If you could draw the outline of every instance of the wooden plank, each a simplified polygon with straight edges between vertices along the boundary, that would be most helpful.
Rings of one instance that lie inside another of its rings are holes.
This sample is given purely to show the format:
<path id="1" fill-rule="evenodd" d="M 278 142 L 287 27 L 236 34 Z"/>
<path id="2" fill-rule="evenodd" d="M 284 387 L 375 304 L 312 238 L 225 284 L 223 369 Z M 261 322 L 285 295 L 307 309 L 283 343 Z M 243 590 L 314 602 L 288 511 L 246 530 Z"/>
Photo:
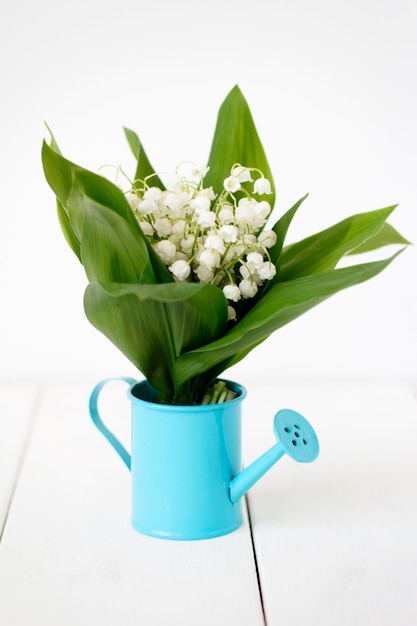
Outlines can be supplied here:
<path id="1" fill-rule="evenodd" d="M 90 385 L 67 386 L 55 384 L 47 387 L 37 424 L 5 530 L 0 553 L 0 624 L 42 626 L 140 624 L 168 626 L 206 624 L 219 626 L 235 624 L 252 626 L 264 624 L 248 522 L 231 535 L 205 541 L 179 542 L 156 539 L 140 535 L 130 526 L 130 476 L 120 460 L 89 420 L 87 408 Z M 125 387 L 121 386 L 113 403 L 120 419 L 118 430 L 127 430 L 130 410 L 125 395 Z"/>
<path id="2" fill-rule="evenodd" d="M 3 381 L 0 385 L 0 538 L 17 478 L 19 468 L 30 423 L 35 407 L 35 400 L 39 385 L 33 384 L 15 383 Z"/>
<path id="3" fill-rule="evenodd" d="M 282 385 L 273 393 L 270 388 L 259 389 L 248 398 L 248 409 L 256 414 L 256 421 L 247 421 L 246 456 L 250 459 L 272 443 L 271 420 L 277 410 L 286 406 L 302 413 L 311 421 L 320 436 L 321 454 L 312 465 L 297 464 L 286 456 L 250 492 L 249 505 L 267 623 L 272 625 L 299 626 L 367 626 L 371 624 L 413 626 L 417 623 L 417 453 L 417 403 L 410 390 L 401 385 L 313 385 Z"/>

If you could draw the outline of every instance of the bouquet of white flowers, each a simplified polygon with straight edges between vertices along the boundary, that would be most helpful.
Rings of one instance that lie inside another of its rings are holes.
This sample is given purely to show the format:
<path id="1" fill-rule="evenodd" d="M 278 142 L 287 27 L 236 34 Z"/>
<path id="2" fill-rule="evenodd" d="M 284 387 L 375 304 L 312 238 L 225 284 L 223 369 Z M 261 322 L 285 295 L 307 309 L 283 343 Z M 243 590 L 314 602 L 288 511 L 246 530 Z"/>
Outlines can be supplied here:
<path id="1" fill-rule="evenodd" d="M 83 265 L 89 282 L 85 294 L 84 305 L 87 318 L 129 358 L 158 392 L 158 401 L 168 404 L 198 404 L 202 402 L 227 400 L 230 396 L 224 386 L 213 384 L 222 372 L 242 359 L 273 332 L 340 290 L 371 278 L 384 269 L 394 257 L 337 268 L 342 257 L 376 249 L 389 244 L 409 244 L 387 221 L 394 207 L 356 214 L 325 230 L 296 243 L 284 245 L 288 229 L 305 196 L 268 228 L 268 223 L 275 200 L 273 177 L 246 101 L 237 85 L 228 95 L 220 109 L 208 163 L 203 165 L 183 161 L 166 180 L 152 168 L 137 135 L 125 127 L 125 134 L 137 162 L 133 178 L 124 175 L 124 188 L 65 159 L 61 154 L 52 133 L 50 145 L 43 143 L 42 157 L 45 176 L 56 197 L 60 223 L 68 243 Z"/>

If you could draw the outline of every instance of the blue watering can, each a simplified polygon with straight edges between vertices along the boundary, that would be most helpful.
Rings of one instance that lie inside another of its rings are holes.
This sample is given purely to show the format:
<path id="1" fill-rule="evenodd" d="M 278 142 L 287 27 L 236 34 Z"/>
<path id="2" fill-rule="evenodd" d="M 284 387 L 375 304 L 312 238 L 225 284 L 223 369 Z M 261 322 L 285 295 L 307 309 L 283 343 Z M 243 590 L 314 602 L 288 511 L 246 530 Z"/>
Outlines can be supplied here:
<path id="1" fill-rule="evenodd" d="M 245 388 L 231 381 L 224 381 L 229 389 L 235 392 L 236 398 L 223 403 L 193 406 L 166 405 L 155 402 L 156 392 L 147 381 L 138 382 L 130 378 L 103 380 L 95 386 L 90 398 L 90 414 L 93 422 L 110 443 L 131 471 L 132 479 L 132 525 L 137 531 L 155 537 L 184 540 L 213 538 L 234 531 L 242 524 L 241 498 L 285 453 L 299 462 L 312 462 L 320 451 L 316 433 L 306 419 L 297 412 L 287 409 L 280 410 L 274 417 L 274 431 L 277 443 L 245 469 L 241 470 L 241 406 L 246 394 Z M 131 455 L 101 420 L 98 408 L 99 393 L 109 380 L 122 380 L 129 385 L 128 396 L 132 408 L 131 431 Z"/>

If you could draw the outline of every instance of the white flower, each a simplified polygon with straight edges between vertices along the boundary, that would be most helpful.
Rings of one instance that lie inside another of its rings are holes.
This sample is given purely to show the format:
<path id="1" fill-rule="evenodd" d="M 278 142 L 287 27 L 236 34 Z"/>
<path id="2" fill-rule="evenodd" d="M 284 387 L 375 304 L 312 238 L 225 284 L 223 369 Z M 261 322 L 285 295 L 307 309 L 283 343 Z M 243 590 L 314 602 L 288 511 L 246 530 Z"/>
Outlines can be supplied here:
<path id="1" fill-rule="evenodd" d="M 205 283 L 210 283 L 214 276 L 214 272 L 210 269 L 204 265 L 199 265 L 195 271 L 196 274 L 200 282 Z"/>
<path id="2" fill-rule="evenodd" d="M 208 195 L 200 194 L 194 198 L 190 203 L 191 208 L 197 215 L 210 209 L 210 199 L 206 196 Z"/>
<path id="3" fill-rule="evenodd" d="M 192 248 L 193 248 L 195 239 L 193 235 L 189 234 L 181 239 L 180 244 L 181 249 L 185 252 L 191 252 Z"/>
<path id="4" fill-rule="evenodd" d="M 199 225 L 203 228 L 210 228 L 214 226 L 215 225 L 216 217 L 215 213 L 211 211 L 204 211 L 199 214 L 197 221 L 198 225 Z"/>
<path id="5" fill-rule="evenodd" d="M 169 269 L 174 276 L 180 281 L 186 280 L 190 274 L 191 270 L 189 263 L 184 260 L 176 260 L 173 264 L 169 266 Z"/>
<path id="6" fill-rule="evenodd" d="M 239 285 L 239 289 L 243 298 L 251 298 L 257 293 L 258 289 L 256 282 L 250 279 L 251 278 L 246 278 L 241 281 Z"/>
<path id="7" fill-rule="evenodd" d="M 183 260 L 189 263 L 189 255 L 181 251 L 179 251 L 177 250 L 175 257 L 175 261 L 178 260 Z"/>
<path id="8" fill-rule="evenodd" d="M 199 196 L 203 196 L 207 197 L 210 201 L 214 200 L 216 197 L 216 195 L 212 187 L 207 187 L 209 188 L 204 188 L 199 192 Z"/>
<path id="9" fill-rule="evenodd" d="M 238 166 L 234 168 L 233 168 L 231 172 L 231 175 L 236 178 L 237 178 L 240 183 L 251 181 L 252 181 L 250 170 L 247 168 L 242 166 Z"/>
<path id="10" fill-rule="evenodd" d="M 167 179 L 166 184 L 166 188 L 171 191 L 177 192 L 181 192 L 183 187 L 183 181 L 182 177 L 177 174 L 170 174 Z"/>
<path id="11" fill-rule="evenodd" d="M 143 198 L 152 202 L 156 202 L 157 201 L 161 198 L 162 192 L 158 187 L 151 187 L 146 190 L 143 196 Z"/>
<path id="12" fill-rule="evenodd" d="M 140 200 L 139 196 L 135 193 L 129 192 L 126 196 L 126 198 L 132 210 L 138 209 L 137 208 L 140 201 Z"/>
<path id="13" fill-rule="evenodd" d="M 239 233 L 238 229 L 234 226 L 230 224 L 228 225 L 224 224 L 219 230 L 219 235 L 223 240 L 224 242 L 229 243 L 235 243 L 237 240 Z"/>
<path id="14" fill-rule="evenodd" d="M 184 234 L 186 227 L 187 224 L 186 220 L 182 219 L 177 219 L 172 225 L 172 234 L 176 235 L 180 235 Z"/>
<path id="15" fill-rule="evenodd" d="M 225 296 L 226 299 L 236 302 L 241 299 L 241 293 L 238 286 L 230 284 L 229 285 L 225 285 L 223 288 L 223 292 Z"/>
<path id="16" fill-rule="evenodd" d="M 221 259 L 220 254 L 217 250 L 211 249 L 205 249 L 199 256 L 198 260 L 200 264 L 211 270 L 220 266 Z"/>
<path id="17" fill-rule="evenodd" d="M 160 218 L 156 220 L 154 225 L 155 229 L 160 237 L 165 237 L 169 236 L 172 232 L 172 225 L 171 221 L 167 218 Z"/>
<path id="18" fill-rule="evenodd" d="M 230 244 L 224 256 L 223 257 L 223 264 L 226 265 L 233 260 L 236 261 L 240 255 L 241 254 L 237 253 L 236 248 L 234 245 Z M 230 270 L 228 271 L 232 271 L 234 270 Z"/>
<path id="19" fill-rule="evenodd" d="M 250 247 L 254 247 L 257 243 L 256 235 L 244 233 L 242 236 L 242 242 L 247 248 Z"/>
<path id="20" fill-rule="evenodd" d="M 234 308 L 232 306 L 228 305 L 227 307 L 228 315 L 228 320 L 231 321 L 235 321 L 237 318 L 236 312 Z"/>
<path id="21" fill-rule="evenodd" d="M 258 217 L 263 220 L 265 221 L 266 219 L 269 215 L 271 211 L 271 205 L 266 201 L 262 201 L 258 203 L 257 203 L 255 207 L 255 211 Z"/>
<path id="22" fill-rule="evenodd" d="M 208 172 L 210 168 L 210 167 L 204 164 L 198 164 L 200 165 L 195 165 L 194 169 L 192 171 L 192 175 L 197 176 L 204 178 Z"/>
<path id="23" fill-rule="evenodd" d="M 274 246 L 277 240 L 277 236 L 273 230 L 264 230 L 266 231 L 262 231 L 258 237 L 258 244 L 266 248 L 270 248 Z"/>
<path id="24" fill-rule="evenodd" d="M 154 244 L 154 248 L 158 255 L 161 259 L 167 265 L 171 263 L 175 260 L 176 252 L 176 247 L 174 243 L 168 240 L 163 240 Z"/>
<path id="25" fill-rule="evenodd" d="M 221 254 L 223 254 L 225 250 L 225 245 L 224 241 L 220 236 L 214 235 L 208 235 L 204 243 L 204 247 L 207 249 L 211 249 L 216 250 Z"/>
<path id="26" fill-rule="evenodd" d="M 270 181 L 268 179 L 264 178 L 258 178 L 254 183 L 254 193 L 261 194 L 270 194 L 272 193 Z"/>
<path id="27" fill-rule="evenodd" d="M 253 200 L 249 200 L 248 198 L 242 198 L 239 202 L 235 212 L 235 218 L 238 226 L 243 229 L 248 228 L 252 232 L 260 229 L 263 225 L 265 221 L 263 215 L 265 208 L 264 206 L 259 207 L 260 204 Z"/>
<path id="28" fill-rule="evenodd" d="M 245 264 L 241 264 L 239 268 L 239 272 L 243 279 L 249 279 L 251 276 L 251 272 L 249 267 Z"/>
<path id="29" fill-rule="evenodd" d="M 264 261 L 264 259 L 262 255 L 256 252 L 252 252 L 248 254 L 247 255 L 246 260 L 250 267 L 255 269 L 257 270 L 261 265 Z"/>
<path id="30" fill-rule="evenodd" d="M 184 162 L 178 167 L 184 172 L 184 176 L 190 179 L 197 179 L 198 183 L 206 175 L 209 170 L 208 166 L 204 164 L 200 164 L 189 162 Z"/>
<path id="31" fill-rule="evenodd" d="M 242 240 L 238 240 L 238 242 L 233 246 L 234 252 L 234 254 L 236 258 L 241 257 L 244 253 L 246 249 L 246 246 L 244 245 Z"/>
<path id="32" fill-rule="evenodd" d="M 180 211 L 183 207 L 185 203 L 188 198 L 184 198 L 182 194 L 171 192 L 167 192 L 164 197 L 163 202 L 168 208 L 175 212 Z"/>
<path id="33" fill-rule="evenodd" d="M 264 261 L 257 269 L 257 270 L 259 277 L 263 280 L 269 280 L 273 278 L 276 274 L 276 268 L 275 266 L 272 262 L 268 261 Z"/>
<path id="34" fill-rule="evenodd" d="M 231 205 L 224 205 L 222 209 L 220 210 L 218 214 L 218 218 L 221 224 L 230 224 L 234 219 L 234 214 Z"/>
<path id="35" fill-rule="evenodd" d="M 148 236 L 152 236 L 154 233 L 154 231 L 150 223 L 148 222 L 142 221 L 138 224 L 141 228 L 143 233 Z"/>
<path id="36" fill-rule="evenodd" d="M 143 215 L 148 215 L 150 214 L 154 211 L 155 207 L 155 203 L 151 200 L 145 199 L 140 202 L 137 207 L 138 211 Z"/>
<path id="37" fill-rule="evenodd" d="M 237 192 L 240 188 L 241 186 L 238 178 L 234 176 L 227 177 L 224 181 L 223 185 L 225 190 L 232 193 Z"/>

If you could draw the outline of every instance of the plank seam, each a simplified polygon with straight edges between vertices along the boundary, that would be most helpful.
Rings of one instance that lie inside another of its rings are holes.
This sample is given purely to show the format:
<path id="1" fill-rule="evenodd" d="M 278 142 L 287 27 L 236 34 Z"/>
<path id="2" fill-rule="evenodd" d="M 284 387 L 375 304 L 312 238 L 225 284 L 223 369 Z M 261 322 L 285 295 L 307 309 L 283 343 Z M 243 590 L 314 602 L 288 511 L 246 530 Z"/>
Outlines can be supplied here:
<path id="1" fill-rule="evenodd" d="M 44 394 L 44 384 L 39 384 L 36 391 L 29 417 L 26 432 L 18 459 L 14 480 L 10 492 L 2 526 L 0 528 L 0 545 L 4 535 L 8 520 L 14 498 L 21 475 L 27 453 L 34 431 L 36 421 L 40 411 L 41 404 Z"/>
<path id="2" fill-rule="evenodd" d="M 263 618 L 264 626 L 267 626 L 266 616 L 264 602 L 260 573 L 258 565 L 258 561 L 256 552 L 254 535 L 253 531 L 252 522 L 249 503 L 249 499 L 247 495 L 243 496 L 245 498 L 247 513 L 249 529 L 251 540 L 252 550 L 255 568 L 258 587 Z"/>

